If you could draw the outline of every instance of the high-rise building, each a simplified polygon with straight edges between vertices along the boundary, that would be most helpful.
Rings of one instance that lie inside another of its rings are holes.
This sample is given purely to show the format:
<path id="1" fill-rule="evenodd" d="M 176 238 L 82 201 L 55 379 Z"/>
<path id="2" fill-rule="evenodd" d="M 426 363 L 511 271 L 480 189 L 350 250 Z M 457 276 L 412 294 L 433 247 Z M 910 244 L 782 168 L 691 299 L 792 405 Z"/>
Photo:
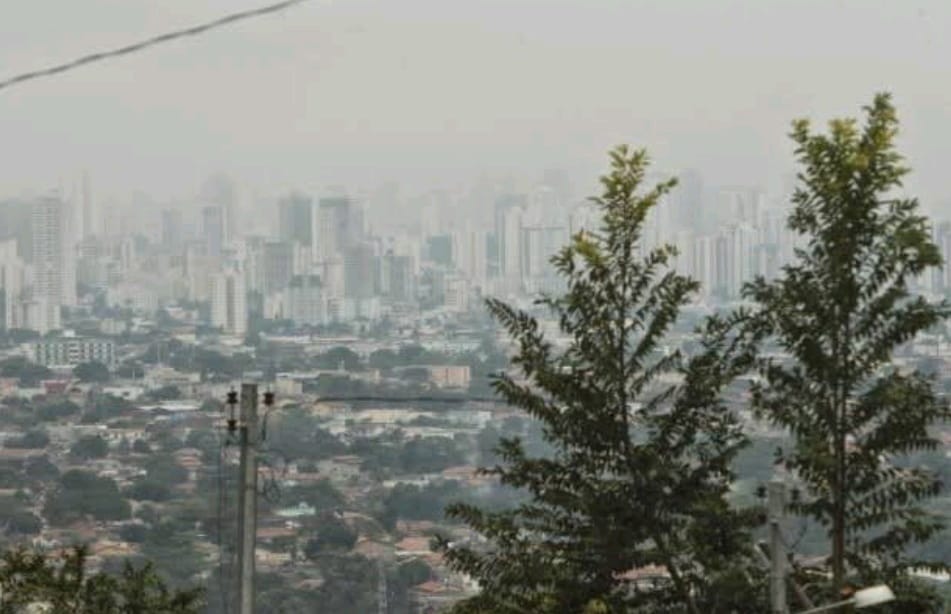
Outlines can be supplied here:
<path id="1" fill-rule="evenodd" d="M 344 279 L 345 297 L 355 299 L 368 299 L 376 294 L 377 278 L 376 256 L 373 244 L 363 242 L 347 248 L 344 255 Z"/>
<path id="2" fill-rule="evenodd" d="M 178 249 L 182 244 L 184 237 L 184 231 L 183 216 L 181 211 L 176 209 L 166 209 L 161 212 L 161 240 L 162 246 L 171 249 Z"/>
<path id="3" fill-rule="evenodd" d="M 347 197 L 320 198 L 318 217 L 318 240 L 319 256 L 321 260 L 326 260 L 335 255 L 341 255 L 351 246 L 363 240 L 363 220 L 362 211 L 354 201 Z"/>
<path id="4" fill-rule="evenodd" d="M 754 226 L 759 224 L 766 208 L 765 194 L 760 190 L 752 187 L 732 187 L 730 188 L 721 188 L 718 194 L 718 199 L 716 211 L 720 216 L 719 223 L 725 225 L 740 223 Z"/>
<path id="5" fill-rule="evenodd" d="M 65 206 L 62 200 L 56 197 L 45 197 L 34 202 L 32 208 L 33 270 L 33 298 L 38 304 L 37 321 L 32 323 L 32 327 L 42 332 L 61 328 L 61 309 L 70 297 L 67 286 L 70 282 L 75 280 L 75 275 L 69 275 L 66 270 L 67 266 L 74 266 L 72 257 L 67 260 Z M 75 287 L 71 293 L 75 297 Z"/>
<path id="6" fill-rule="evenodd" d="M 453 245 L 452 236 L 447 234 L 429 236 L 426 243 L 428 259 L 430 262 L 448 267 L 453 264 Z"/>
<path id="7" fill-rule="evenodd" d="M 192 301 L 205 301 L 210 300 L 211 292 L 211 279 L 217 271 L 217 259 L 208 256 L 206 244 L 202 241 L 192 241 L 184 244 L 183 275 L 185 282 L 185 298 Z"/>
<path id="8" fill-rule="evenodd" d="M 345 262 L 343 257 L 339 255 L 332 255 L 321 263 L 320 268 L 325 295 L 329 298 L 338 299 L 343 299 L 345 295 L 346 281 L 345 266 Z"/>
<path id="9" fill-rule="evenodd" d="M 211 315 L 212 325 L 221 329 L 225 333 L 238 336 L 246 334 L 248 322 L 248 314 L 246 298 L 246 286 L 243 272 L 234 268 L 222 272 L 212 277 L 211 300 Z"/>
<path id="10" fill-rule="evenodd" d="M 287 241 L 269 241 L 264 244 L 261 254 L 262 262 L 262 285 L 261 289 L 266 295 L 286 289 L 295 272 L 294 267 L 294 244 Z"/>
<path id="11" fill-rule="evenodd" d="M 468 280 L 456 275 L 451 275 L 445 277 L 442 281 L 443 286 L 442 289 L 443 306 L 448 310 L 456 312 L 466 312 L 469 308 L 469 303 L 470 289 Z"/>
<path id="12" fill-rule="evenodd" d="M 488 276 L 488 264 L 487 252 L 488 244 L 487 235 L 484 231 L 468 230 L 455 233 L 452 242 L 453 252 L 452 261 L 459 270 L 477 286 L 484 286 Z"/>
<path id="13" fill-rule="evenodd" d="M 681 230 L 673 234 L 674 239 L 671 243 L 676 247 L 677 253 L 673 261 L 674 267 L 677 273 L 687 276 L 695 278 L 692 270 L 692 266 L 694 258 L 693 251 L 695 247 L 694 240 L 694 234 L 686 230 Z"/>
<path id="14" fill-rule="evenodd" d="M 520 281 L 521 273 L 521 260 L 522 218 L 527 202 L 526 196 L 510 195 L 501 198 L 496 202 L 495 215 L 495 230 L 498 252 L 497 260 L 499 276 L 507 280 Z"/>
<path id="15" fill-rule="evenodd" d="M 287 317 L 298 326 L 316 326 L 326 324 L 328 321 L 325 298 L 323 294 L 322 284 L 319 275 L 299 275 L 292 278 L 287 289 Z"/>
<path id="16" fill-rule="evenodd" d="M 716 280 L 714 284 L 716 294 L 722 299 L 731 300 L 739 297 L 743 283 L 752 279 L 754 272 L 753 250 L 756 232 L 748 225 L 735 225 L 724 230 L 719 233 L 716 240 Z"/>
<path id="17" fill-rule="evenodd" d="M 22 321 L 22 312 L 21 303 L 24 281 L 24 264 L 17 252 L 17 244 L 15 240 L 0 241 L 0 330 L 9 330 L 19 328 L 25 328 L 26 323 Z"/>
<path id="18" fill-rule="evenodd" d="M 416 296 L 416 289 L 414 268 L 412 258 L 406 255 L 396 255 L 393 251 L 389 251 L 383 259 L 381 269 L 381 292 L 392 301 L 403 303 L 413 301 Z"/>
<path id="19" fill-rule="evenodd" d="M 703 183 L 701 175 L 695 170 L 689 169 L 678 175 L 678 183 L 671 193 L 671 222 L 678 228 L 692 230 L 696 232 L 703 231 L 707 232 L 713 229 L 716 219 L 714 212 L 707 210 L 703 207 Z"/>
<path id="20" fill-rule="evenodd" d="M 81 233 L 78 238 L 85 239 L 100 235 L 102 231 L 99 215 L 99 211 L 93 198 L 90 178 L 88 172 L 84 172 L 82 178 L 82 206 L 81 210 L 82 216 Z"/>
<path id="21" fill-rule="evenodd" d="M 27 201 L 12 200 L 0 202 L 0 240 L 13 239 L 16 243 L 19 257 L 26 263 L 32 262 L 33 253 L 32 232 L 32 213 L 31 204 Z"/>
<path id="22" fill-rule="evenodd" d="M 691 274 L 700 284 L 700 292 L 701 296 L 708 298 L 716 292 L 717 275 L 716 258 L 716 252 L 717 242 L 715 236 L 703 235 L 695 238 L 692 253 L 692 261 L 690 266 Z"/>
<path id="23" fill-rule="evenodd" d="M 222 244 L 228 244 L 239 236 L 238 228 L 239 226 L 238 213 L 237 188 L 233 180 L 229 177 L 220 173 L 212 176 L 206 180 L 201 189 L 201 200 L 205 203 L 220 208 Z"/>
<path id="24" fill-rule="evenodd" d="M 222 206 L 207 206 L 202 209 L 202 235 L 205 241 L 208 256 L 213 257 L 220 257 L 225 243 L 225 226 L 224 211 Z"/>
<path id="25" fill-rule="evenodd" d="M 534 226 L 522 228 L 521 255 L 521 276 L 527 290 L 531 293 L 541 291 L 548 292 L 555 291 L 558 287 L 561 279 L 550 260 L 567 242 L 567 232 L 565 228 L 558 226 L 550 227 Z"/>
<path id="26" fill-rule="evenodd" d="M 279 212 L 279 236 L 283 241 L 294 242 L 312 249 L 314 245 L 313 237 L 314 225 L 314 205 L 311 198 L 300 194 L 291 194 L 281 199 L 278 204 Z"/>
<path id="27" fill-rule="evenodd" d="M 946 294 L 951 294 L 951 222 L 942 222 L 935 229 L 935 242 L 938 247 L 942 257 L 943 265 L 939 268 L 937 267 L 933 269 L 934 282 L 933 285 L 935 292 Z"/>

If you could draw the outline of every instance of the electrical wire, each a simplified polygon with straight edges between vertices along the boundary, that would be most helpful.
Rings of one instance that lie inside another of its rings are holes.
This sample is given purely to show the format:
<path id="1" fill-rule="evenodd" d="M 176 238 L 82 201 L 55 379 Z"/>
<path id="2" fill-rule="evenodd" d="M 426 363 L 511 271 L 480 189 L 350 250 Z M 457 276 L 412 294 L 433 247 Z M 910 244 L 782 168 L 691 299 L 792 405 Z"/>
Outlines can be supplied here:
<path id="1" fill-rule="evenodd" d="M 391 402 L 400 403 L 425 402 L 459 404 L 472 402 L 487 403 L 502 405 L 508 405 L 508 401 L 494 397 L 445 397 L 447 398 L 432 396 L 390 396 L 356 395 L 354 396 L 335 396 L 317 397 L 314 402 L 346 402 L 350 401 L 359 402 Z"/>
<path id="2" fill-rule="evenodd" d="M 187 28 L 166 33 L 135 43 L 111 50 L 89 54 L 61 64 L 20 74 L 0 82 L 1 90 L 29 81 L 71 71 L 86 65 L 139 52 L 154 46 L 182 38 L 196 36 L 221 27 L 241 21 L 282 11 L 310 0 L 284 0 L 284 1 L 255 9 L 232 13 L 212 21 Z"/>
<path id="3" fill-rule="evenodd" d="M 284 454 L 279 451 L 266 448 L 261 448 L 259 459 L 264 466 L 268 471 L 268 475 L 262 485 L 259 493 L 263 496 L 265 500 L 272 504 L 280 502 L 282 495 L 281 483 L 285 480 L 288 472 L 289 460 Z M 275 463 L 271 462 L 271 456 L 275 457 L 280 459 L 280 468 L 275 467 Z"/>

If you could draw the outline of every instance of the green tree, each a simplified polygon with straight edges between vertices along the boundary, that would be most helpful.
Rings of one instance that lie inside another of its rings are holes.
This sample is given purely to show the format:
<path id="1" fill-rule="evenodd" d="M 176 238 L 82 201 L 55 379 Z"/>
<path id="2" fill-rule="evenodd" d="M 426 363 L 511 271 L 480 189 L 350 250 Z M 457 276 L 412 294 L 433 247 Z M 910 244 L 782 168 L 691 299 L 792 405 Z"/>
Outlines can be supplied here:
<path id="1" fill-rule="evenodd" d="M 342 493 L 334 487 L 329 479 L 324 478 L 314 483 L 302 483 L 290 486 L 282 497 L 286 504 L 293 505 L 304 503 L 314 507 L 317 513 L 334 510 L 345 505 L 346 500 Z"/>
<path id="2" fill-rule="evenodd" d="M 398 581 L 404 588 L 410 588 L 418 585 L 432 578 L 432 569 L 424 562 L 420 560 L 410 560 L 399 566 L 396 573 Z"/>
<path id="3" fill-rule="evenodd" d="M 59 399 L 45 400 L 36 410 L 37 417 L 42 421 L 56 421 L 74 415 L 80 411 L 80 407 L 75 403 L 67 399 Z"/>
<path id="4" fill-rule="evenodd" d="M 126 494 L 130 498 L 134 500 L 160 502 L 166 501 L 172 498 L 172 490 L 164 483 L 149 479 L 142 479 L 136 481 L 128 490 Z"/>
<path id="5" fill-rule="evenodd" d="M 368 358 L 368 363 L 370 367 L 386 371 L 390 370 L 400 365 L 400 360 L 397 354 L 392 350 L 384 348 L 373 351 Z"/>
<path id="6" fill-rule="evenodd" d="M 108 443 L 101 437 L 97 435 L 92 435 L 88 436 L 84 436 L 79 439 L 70 447 L 70 454 L 79 459 L 84 459 L 84 460 L 105 458 L 108 454 Z"/>
<path id="7" fill-rule="evenodd" d="M 132 447 L 132 451 L 137 454 L 150 454 L 152 450 L 148 442 L 142 439 L 136 439 L 133 443 Z"/>
<path id="8" fill-rule="evenodd" d="M 349 371 L 359 370 L 361 366 L 361 360 L 358 354 L 346 347 L 338 346 L 330 349 L 326 352 L 315 357 L 314 360 L 314 366 L 321 369 L 338 369 L 342 366 L 344 370 Z"/>
<path id="9" fill-rule="evenodd" d="M 41 381 L 49 378 L 53 375 L 51 370 L 43 366 L 33 363 L 22 357 L 15 357 L 0 361 L 0 376 L 7 377 L 18 378 L 21 385 L 29 387 L 38 386 Z"/>
<path id="10" fill-rule="evenodd" d="M 148 480 L 163 483 L 170 486 L 180 484 L 188 480 L 188 470 L 180 464 L 178 462 L 175 457 L 167 454 L 153 454 L 144 464 Z"/>
<path id="11" fill-rule="evenodd" d="M 167 385 L 156 389 L 148 391 L 145 396 L 152 401 L 158 401 L 173 400 L 181 398 L 181 393 L 177 386 L 171 385 Z"/>
<path id="12" fill-rule="evenodd" d="M 850 118 L 831 121 L 828 134 L 815 134 L 806 120 L 795 121 L 791 135 L 801 169 L 789 226 L 808 241 L 777 281 L 757 280 L 746 288 L 745 296 L 757 305 L 758 321 L 784 357 L 759 361 L 759 381 L 753 388 L 753 406 L 774 423 L 789 430 L 795 441 L 781 453 L 783 462 L 805 486 L 806 496 L 792 507 L 828 528 L 833 589 L 840 589 L 848 580 L 861 583 L 887 580 L 897 587 L 907 585 L 907 567 L 922 564 L 905 558 L 908 545 L 928 540 L 940 530 L 940 520 L 920 507 L 922 501 L 939 493 L 940 483 L 932 472 L 920 467 L 901 467 L 895 463 L 904 454 L 938 446 L 928 428 L 949 417 L 948 405 L 933 393 L 931 379 L 917 372 L 904 372 L 890 366 L 893 350 L 949 316 L 948 303 L 931 303 L 910 293 L 909 282 L 941 263 L 940 253 L 930 239 L 930 229 L 915 200 L 897 194 L 908 171 L 895 147 L 899 119 L 888 95 L 880 93 L 865 110 L 865 126 Z"/>
<path id="13" fill-rule="evenodd" d="M 73 370 L 73 375 L 81 381 L 85 383 L 103 383 L 108 382 L 111 376 L 108 367 L 102 363 L 93 361 L 79 364 Z"/>
<path id="14" fill-rule="evenodd" d="M 59 526 L 64 526 L 89 516 L 102 521 L 113 521 L 129 519 L 131 512 L 131 508 L 128 502 L 122 497 L 114 480 L 98 476 L 93 473 L 79 470 L 70 470 L 60 476 L 58 487 L 47 496 L 44 508 L 44 515 L 50 523 Z"/>
<path id="15" fill-rule="evenodd" d="M 81 421 L 86 424 L 90 424 L 101 423 L 120 416 L 125 413 L 135 409 L 135 405 L 131 402 L 125 399 L 109 394 L 97 394 L 90 399 L 82 416 Z"/>
<path id="16" fill-rule="evenodd" d="M 349 551 L 355 544 L 358 536 L 356 532 L 348 526 L 346 522 L 339 518 L 333 513 L 328 513 L 321 516 L 316 523 L 316 535 L 308 541 L 304 548 L 304 554 L 309 558 L 314 558 L 329 551 Z"/>
<path id="17" fill-rule="evenodd" d="M 602 180 L 603 196 L 594 200 L 604 217 L 600 232 L 582 231 L 551 260 L 568 285 L 564 296 L 539 298 L 537 306 L 551 310 L 570 344 L 560 353 L 544 336 L 535 317 L 492 299 L 487 306 L 517 344 L 513 362 L 522 377 L 504 374 L 494 381 L 496 392 L 540 421 L 554 452 L 546 458 L 528 456 L 519 438 L 503 438 L 498 451 L 504 462 L 489 471 L 505 485 L 528 491 L 530 500 L 510 510 L 492 513 L 464 503 L 449 507 L 448 516 L 465 522 L 489 539 L 488 549 L 438 543 L 452 568 L 473 575 L 483 588 L 480 595 L 459 605 L 459 612 L 580 612 L 596 601 L 613 612 L 654 611 L 699 613 L 712 610 L 720 581 L 742 579 L 748 546 L 747 519 L 731 509 L 726 500 L 732 478 L 730 462 L 746 441 L 736 417 L 719 403 L 719 390 L 749 364 L 748 351 L 728 352 L 737 342 L 727 323 L 712 319 L 704 334 L 704 350 L 687 364 L 678 352 L 664 354 L 656 350 L 698 285 L 669 268 L 675 252 L 671 247 L 644 248 L 641 239 L 645 218 L 676 183 L 670 180 L 640 193 L 648 162 L 645 152 L 619 147 L 611 153 L 612 169 Z M 653 590 L 630 590 L 621 577 L 625 572 L 648 565 L 665 566 L 672 581 Z M 682 385 L 663 384 L 659 377 L 680 375 Z"/>
<path id="18" fill-rule="evenodd" d="M 330 432 L 320 428 L 315 418 L 304 410 L 297 408 L 284 412 L 276 413 L 271 418 L 268 431 L 268 437 L 273 447 L 280 450 L 288 459 L 310 459 L 319 460 L 346 453 L 346 445 Z"/>
<path id="19" fill-rule="evenodd" d="M 24 475 L 31 480 L 38 481 L 50 481 L 58 479 L 61 475 L 56 465 L 52 463 L 46 455 L 35 458 L 28 459 L 24 464 Z"/>
<path id="20" fill-rule="evenodd" d="M 68 612 L 72 614 L 197 614 L 202 611 L 202 593 L 201 589 L 171 590 L 155 572 L 150 563 L 138 568 L 127 563 L 119 574 L 91 573 L 87 568 L 87 549 L 76 548 L 65 553 L 57 560 L 49 558 L 45 554 L 20 549 L 5 552 L 0 563 L 0 614 L 13 614 L 33 603 L 47 603 L 53 612 Z"/>
<path id="21" fill-rule="evenodd" d="M 34 449 L 39 449 L 44 448 L 51 442 L 45 430 L 39 429 L 33 429 L 25 433 L 20 437 L 6 442 L 5 446 L 9 448 Z"/>
<path id="22" fill-rule="evenodd" d="M 41 532 L 43 523 L 30 509 L 27 502 L 18 495 L 0 497 L 0 527 L 9 535 L 35 535 Z"/>

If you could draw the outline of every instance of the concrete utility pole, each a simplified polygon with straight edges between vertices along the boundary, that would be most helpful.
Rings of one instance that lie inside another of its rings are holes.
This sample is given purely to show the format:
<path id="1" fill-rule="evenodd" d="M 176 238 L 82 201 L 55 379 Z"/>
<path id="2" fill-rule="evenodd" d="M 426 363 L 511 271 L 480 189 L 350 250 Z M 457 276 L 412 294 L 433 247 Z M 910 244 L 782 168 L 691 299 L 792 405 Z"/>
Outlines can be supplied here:
<path id="1" fill-rule="evenodd" d="M 768 486 L 768 504 L 770 543 L 770 597 L 772 614 L 789 614 L 786 597 L 786 584 L 787 568 L 786 550 L 783 542 L 781 530 L 781 521 L 784 517 L 785 505 L 785 486 L 783 482 L 774 479 Z"/>
<path id="2" fill-rule="evenodd" d="M 378 614 L 389 614 L 388 601 L 388 590 L 385 569 L 382 558 L 378 558 L 377 561 L 378 583 Z"/>
<path id="3" fill-rule="evenodd" d="M 254 614 L 254 590 L 257 502 L 257 485 L 258 403 L 258 388 L 256 384 L 242 384 L 240 402 L 239 442 L 240 448 L 240 478 L 238 520 L 238 568 L 239 572 L 238 601 L 238 614 Z"/>

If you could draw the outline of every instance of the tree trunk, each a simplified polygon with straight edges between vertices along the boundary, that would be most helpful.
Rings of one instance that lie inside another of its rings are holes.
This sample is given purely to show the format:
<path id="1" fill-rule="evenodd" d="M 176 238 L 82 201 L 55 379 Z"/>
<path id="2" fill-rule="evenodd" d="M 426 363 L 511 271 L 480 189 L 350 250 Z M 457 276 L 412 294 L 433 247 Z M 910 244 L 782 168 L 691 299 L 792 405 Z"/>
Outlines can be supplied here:
<path id="1" fill-rule="evenodd" d="M 844 585 L 845 575 L 845 563 L 846 499 L 846 447 L 844 403 L 837 403 L 836 411 L 836 426 L 834 438 L 834 447 L 835 473 L 833 493 L 832 544 L 832 562 L 833 586 L 837 592 L 841 591 Z"/>

